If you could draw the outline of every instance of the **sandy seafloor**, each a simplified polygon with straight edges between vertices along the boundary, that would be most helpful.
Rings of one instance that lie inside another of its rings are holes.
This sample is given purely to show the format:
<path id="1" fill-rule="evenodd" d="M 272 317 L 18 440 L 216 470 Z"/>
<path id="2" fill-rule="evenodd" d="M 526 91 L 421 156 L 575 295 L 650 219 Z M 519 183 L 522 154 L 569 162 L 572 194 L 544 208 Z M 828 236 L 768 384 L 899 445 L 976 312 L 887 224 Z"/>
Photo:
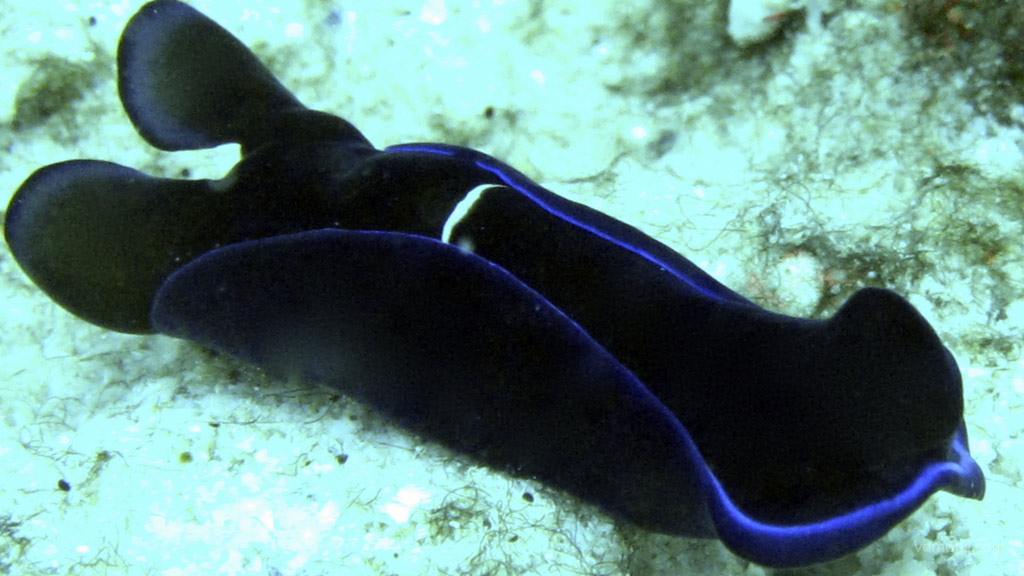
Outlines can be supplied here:
<path id="1" fill-rule="evenodd" d="M 836 562 L 790 571 L 769 570 L 734 557 L 719 542 L 656 536 L 631 528 L 536 482 L 495 473 L 395 428 L 370 410 L 326 392 L 267 378 L 257 370 L 165 337 L 123 336 L 88 325 L 55 306 L 25 278 L 6 249 L 0 251 L 0 567 L 12 574 L 512 575 L 837 574 L 1016 574 L 1024 570 L 1021 328 L 1024 324 L 1024 262 L 1020 243 L 1024 213 L 1024 103 L 1007 96 L 985 111 L 976 105 L 977 81 L 943 46 L 965 41 L 957 34 L 938 40 L 907 30 L 898 1 L 834 1 L 821 22 L 795 20 L 782 38 L 742 52 L 723 42 L 723 21 L 704 2 L 614 1 L 224 1 L 192 2 L 250 44 L 305 104 L 351 119 L 377 146 L 413 141 L 441 141 L 484 149 L 556 191 L 632 223 L 683 253 L 730 286 L 779 312 L 827 316 L 859 285 L 885 285 L 907 296 L 934 325 L 962 365 L 970 447 L 986 472 L 989 492 L 982 503 L 939 494 L 877 543 Z M 170 154 L 152 149 L 135 134 L 116 98 L 114 55 L 119 31 L 141 2 L 38 1 L 2 3 L 0 73 L 0 205 L 40 165 L 72 158 L 103 158 L 163 176 L 219 177 L 233 164 L 238 148 Z"/>

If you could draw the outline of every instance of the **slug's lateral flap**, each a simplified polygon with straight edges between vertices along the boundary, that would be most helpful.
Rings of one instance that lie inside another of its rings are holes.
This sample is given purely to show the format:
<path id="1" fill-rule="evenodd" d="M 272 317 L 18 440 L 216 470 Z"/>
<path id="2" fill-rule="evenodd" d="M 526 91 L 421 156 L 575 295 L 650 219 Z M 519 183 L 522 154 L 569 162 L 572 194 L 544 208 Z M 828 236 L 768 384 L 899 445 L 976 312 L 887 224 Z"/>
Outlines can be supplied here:
<path id="1" fill-rule="evenodd" d="M 149 316 L 153 295 L 166 276 L 183 263 L 223 240 L 219 235 L 229 226 L 220 220 L 224 211 L 215 209 L 217 194 L 211 194 L 209 181 L 184 181 L 154 178 L 124 166 L 106 162 L 78 160 L 49 165 L 33 173 L 16 192 L 6 214 L 5 235 L 12 252 L 26 274 L 56 302 L 74 314 L 97 325 L 122 332 L 137 333 L 151 332 Z"/>
<path id="2" fill-rule="evenodd" d="M 152 145 L 165 150 L 203 149 L 231 142 L 241 143 L 243 148 L 252 149 L 273 138 L 283 123 L 282 116 L 298 112 L 309 112 L 265 67 L 248 48 L 215 22 L 186 4 L 172 0 L 158 0 L 143 6 L 127 25 L 118 48 L 119 92 L 126 111 L 139 132 Z M 318 117 L 334 117 L 321 113 L 311 113 Z M 353 130 L 348 123 L 334 118 Z"/>
<path id="3" fill-rule="evenodd" d="M 830 321 L 799 319 L 770 313 L 738 297 L 652 239 L 583 206 L 572 206 L 493 160 L 484 166 L 515 186 L 483 186 L 467 198 L 446 225 L 443 238 L 507 269 L 570 316 L 632 372 L 681 420 L 739 510 L 761 522 L 792 526 L 819 522 L 866 507 L 904 488 L 932 463 L 943 462 L 962 419 L 961 379 L 954 360 L 922 316 L 906 301 L 890 291 L 870 288 L 857 292 Z M 459 149 L 445 149 L 468 157 Z"/>
<path id="4" fill-rule="evenodd" d="M 691 535 L 711 535 L 706 509 L 699 498 L 704 478 L 702 461 L 677 420 L 616 360 L 568 317 L 503 269 L 472 254 L 431 239 L 405 234 L 324 229 L 226 246 L 206 254 L 174 273 L 157 294 L 152 321 L 158 330 L 260 365 L 273 374 L 324 383 L 369 403 L 403 425 L 488 464 L 568 490 L 646 527 L 665 530 L 683 525 Z"/>

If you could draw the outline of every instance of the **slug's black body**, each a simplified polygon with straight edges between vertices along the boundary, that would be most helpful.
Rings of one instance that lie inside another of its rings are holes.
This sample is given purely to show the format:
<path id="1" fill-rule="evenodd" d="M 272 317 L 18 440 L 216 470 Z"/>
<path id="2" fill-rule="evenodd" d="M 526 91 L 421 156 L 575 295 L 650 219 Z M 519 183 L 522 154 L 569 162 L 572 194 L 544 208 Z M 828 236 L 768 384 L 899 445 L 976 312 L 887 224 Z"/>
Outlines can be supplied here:
<path id="1" fill-rule="evenodd" d="M 859 291 L 829 320 L 807 320 L 770 313 L 726 288 L 677 253 L 622 222 L 551 193 L 507 165 L 478 151 L 440 144 L 408 144 L 377 151 L 348 121 L 303 107 L 235 38 L 206 17 L 176 0 L 160 0 L 144 6 L 128 25 L 119 48 L 119 88 L 127 113 L 146 140 L 165 150 L 198 149 L 233 141 L 242 145 L 242 161 L 222 181 L 157 179 L 106 161 L 71 161 L 41 168 L 20 187 L 7 212 L 6 239 L 25 272 L 56 301 L 83 319 L 122 332 L 158 332 L 188 339 L 263 366 L 273 373 L 321 382 L 365 400 L 404 425 L 488 464 L 563 488 L 641 526 L 664 532 L 722 539 L 734 552 L 767 565 L 798 565 L 835 558 L 877 539 L 939 489 L 980 499 L 985 481 L 966 449 L 961 383 L 957 364 L 925 320 L 902 297 L 880 288 Z"/>

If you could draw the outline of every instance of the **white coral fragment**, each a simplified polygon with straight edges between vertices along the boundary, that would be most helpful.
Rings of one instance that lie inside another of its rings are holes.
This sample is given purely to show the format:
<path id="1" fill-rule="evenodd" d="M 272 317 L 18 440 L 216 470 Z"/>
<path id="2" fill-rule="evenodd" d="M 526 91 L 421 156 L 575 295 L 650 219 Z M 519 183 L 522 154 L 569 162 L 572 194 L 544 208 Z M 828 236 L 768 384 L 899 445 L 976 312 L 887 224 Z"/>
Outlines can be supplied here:
<path id="1" fill-rule="evenodd" d="M 799 9 L 806 3 L 802 0 L 730 0 L 727 31 L 730 37 L 738 46 L 745 47 L 766 40 L 773 35 L 789 12 Z"/>

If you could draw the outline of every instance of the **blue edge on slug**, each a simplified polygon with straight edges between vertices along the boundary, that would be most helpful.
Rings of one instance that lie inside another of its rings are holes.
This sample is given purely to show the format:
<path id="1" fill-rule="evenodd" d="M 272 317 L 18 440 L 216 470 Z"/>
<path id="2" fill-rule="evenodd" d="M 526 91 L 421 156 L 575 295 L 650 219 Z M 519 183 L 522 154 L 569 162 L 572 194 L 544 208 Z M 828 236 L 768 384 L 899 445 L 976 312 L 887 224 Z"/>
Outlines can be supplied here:
<path id="1" fill-rule="evenodd" d="M 462 185 L 505 187 L 555 220 L 567 236 L 582 230 L 614 250 L 630 253 L 656 273 L 667 272 L 679 283 L 675 293 L 729 313 L 771 316 L 791 328 L 799 321 L 766 312 L 724 286 L 672 250 L 626 224 L 555 195 L 507 165 L 476 150 L 441 144 L 402 144 L 378 151 L 346 120 L 304 108 L 237 39 L 197 11 L 175 0 L 157 0 L 141 8 L 126 30 L 119 51 L 119 83 L 123 105 L 142 136 L 164 150 L 198 149 L 229 142 L 242 143 L 243 161 L 221 182 L 159 179 L 107 162 L 73 161 L 40 168 L 17 191 L 6 214 L 5 237 L 17 261 L 36 284 L 66 309 L 100 326 L 129 333 L 158 332 L 187 339 L 273 369 L 296 366 L 309 371 L 345 365 L 345 359 L 275 358 L 275 354 L 292 354 L 297 348 L 278 348 L 216 318 L 224 307 L 212 299 L 248 281 L 266 280 L 234 272 L 231 266 L 274 251 L 286 258 L 296 246 L 333 260 L 332 248 L 364 247 L 365 254 L 336 254 L 338 260 L 356 262 L 379 254 L 391 258 L 400 247 L 495 290 L 479 301 L 501 303 L 501 296 L 534 306 L 559 334 L 550 341 L 582 344 L 581 358 L 593 358 L 615 382 L 598 390 L 613 391 L 627 408 L 603 407 L 598 399 L 577 399 L 606 417 L 645 413 L 636 418 L 661 429 L 637 437 L 670 439 L 668 473 L 656 462 L 624 462 L 630 482 L 649 473 L 679 479 L 679 491 L 693 491 L 672 500 L 686 518 L 643 517 L 645 508 L 621 501 L 631 495 L 671 495 L 673 486 L 616 492 L 613 477 L 591 492 L 569 472 L 550 469 L 553 459 L 502 460 L 473 452 L 472 441 L 444 436 L 460 427 L 412 421 L 428 438 L 435 429 L 443 441 L 492 465 L 508 464 L 512 472 L 532 473 L 639 525 L 676 534 L 719 538 L 732 552 L 766 566 L 798 566 L 838 558 L 878 539 L 939 490 L 981 500 L 985 486 L 982 471 L 969 454 L 965 424 L 943 428 L 943 453 L 900 482 L 900 487 L 821 519 L 788 523 L 764 521 L 736 504 L 680 418 L 635 373 L 641 371 L 607 351 L 614 346 L 589 335 L 595 331 L 554 303 L 550 293 L 464 247 L 449 245 L 418 231 L 438 232 L 440 225 L 345 229 L 344 221 L 360 193 L 386 192 L 400 206 L 406 188 L 379 190 L 359 179 L 362 174 L 400 176 L 432 165 Z M 342 206 L 326 223 L 303 212 L 271 233 L 266 221 L 306 201 L 305 210 Z M 288 189 L 330 176 L 358 191 L 334 205 L 333 189 L 312 200 L 321 190 Z M 270 278 L 285 297 L 310 298 L 316 311 L 332 305 L 331 294 L 293 294 L 304 278 Z M 324 382 L 373 404 L 374 394 L 346 381 L 346 373 L 330 372 Z M 930 357 L 952 370 L 949 394 L 962 405 L 959 372 L 945 348 Z M 497 385 L 472 391 L 483 407 L 518 390 Z M 440 413 L 417 414 L 389 399 L 375 404 L 405 418 L 437 419 Z M 510 423 L 466 423 L 466 429 L 498 434 L 520 429 Z M 310 338 L 339 333 L 312 318 L 302 318 Z M 579 454 L 597 467 L 634 454 L 606 455 Z M 326 284 L 350 289 L 347 271 L 331 270 Z M 417 264 L 396 259 L 380 265 L 398 276 Z M 451 198 L 423 200 L 425 213 L 439 205 L 453 215 Z M 378 378 L 392 373 L 373 358 L 363 367 Z M 426 282 L 450 278 L 428 270 L 407 275 Z M 508 359 L 506 376 L 528 365 L 529 359 Z M 228 320 L 246 321 L 244 303 L 226 313 Z M 545 325 L 539 320 L 515 319 L 525 332 Z M 506 318 L 506 311 L 479 309 L 481 319 Z M 258 301 L 262 295 L 243 285 L 239 299 Z M 530 417 L 528 400 L 513 408 L 512 416 Z M 480 375 L 480 369 L 452 367 L 454 376 Z M 267 300 L 255 313 L 267 318 L 276 303 Z M 564 385 L 578 395 L 590 390 L 585 382 Z M 548 340 L 527 335 L 521 350 Z M 536 374 L 560 375 L 565 369 L 540 367 Z M 391 392 L 412 389 L 417 382 L 399 382 Z M 523 455 L 499 443 L 496 454 Z M 458 395 L 459 389 L 437 392 L 442 399 Z M 281 189 L 296 194 L 294 199 L 274 197 Z M 444 309 L 422 293 L 423 305 Z M 329 149 L 324 159 L 312 158 L 319 148 Z M 178 230 L 181 223 L 211 230 Z M 615 444 L 621 449 L 638 440 L 631 438 Z M 429 333 L 429 327 L 416 326 L 412 334 Z M 921 318 L 927 338 L 938 340 Z M 466 360 L 478 367 L 491 358 Z M 299 269 L 317 280 L 317 269 Z M 571 422 L 586 422 L 584 409 Z M 475 351 L 472 345 L 443 351 Z M 202 91 L 181 85 L 191 79 Z M 572 454 L 573 447 L 549 449 Z M 590 435 L 606 439 L 607 429 Z M 562 432 L 557 422 L 546 430 Z"/>
<path id="2" fill-rule="evenodd" d="M 671 413 L 665 414 L 678 424 L 677 433 L 700 472 L 700 486 L 705 495 L 718 538 L 734 553 L 769 566 L 800 566 L 845 555 L 881 537 L 937 491 L 944 489 L 961 496 L 980 499 L 984 493 L 984 475 L 969 453 L 965 427 L 962 423 L 951 444 L 954 461 L 935 463 L 922 470 L 913 483 L 894 495 L 849 513 L 816 523 L 788 526 L 763 523 L 743 513 L 733 502 L 703 461 L 699 451 L 686 430 Z M 386 147 L 386 151 L 420 152 L 445 156 L 467 155 L 476 166 L 493 174 L 508 186 L 519 191 L 558 216 L 607 240 L 660 264 L 677 278 L 706 297 L 724 301 L 736 301 L 731 292 L 717 290 L 693 280 L 668 263 L 634 244 L 628 244 L 559 208 L 558 204 L 566 201 L 551 193 L 517 171 L 483 153 L 451 145 L 416 143 Z M 636 394 L 651 395 L 641 384 L 637 382 Z"/>

